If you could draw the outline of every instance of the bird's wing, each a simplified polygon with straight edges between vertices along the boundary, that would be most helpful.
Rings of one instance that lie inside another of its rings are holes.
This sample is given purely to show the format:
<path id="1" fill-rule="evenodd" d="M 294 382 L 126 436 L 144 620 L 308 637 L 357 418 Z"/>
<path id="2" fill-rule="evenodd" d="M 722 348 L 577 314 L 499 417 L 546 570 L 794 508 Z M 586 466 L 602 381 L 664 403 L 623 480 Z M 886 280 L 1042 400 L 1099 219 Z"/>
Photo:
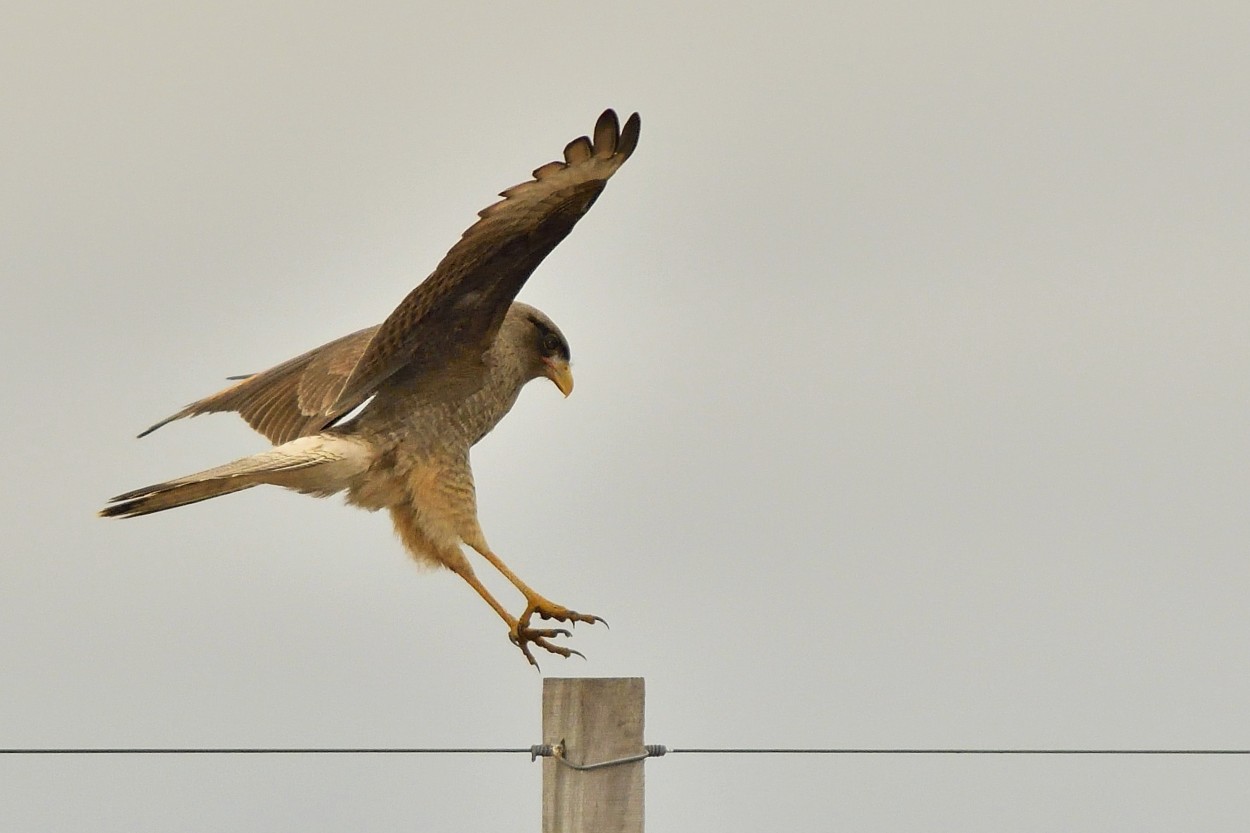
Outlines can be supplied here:
<path id="1" fill-rule="evenodd" d="M 563 162 L 551 162 L 535 170 L 533 179 L 501 192 L 502 199 L 479 213 L 480 220 L 468 229 L 427 279 L 415 288 L 381 325 L 361 330 L 326 344 L 193 403 L 142 432 L 140 438 L 177 419 L 208 413 L 235 411 L 275 445 L 318 432 L 361 404 L 398 371 L 418 359 L 426 366 L 440 367 L 480 356 L 491 343 L 511 301 L 534 269 L 589 209 L 610 178 L 636 147 L 640 125 L 638 114 L 632 115 L 621 130 L 616 114 L 607 109 L 596 123 L 593 140 L 583 136 L 566 145 Z"/>
<path id="2" fill-rule="evenodd" d="M 367 396 L 347 400 L 341 412 L 334 408 L 344 381 L 355 367 L 379 327 L 373 326 L 337 339 L 262 372 L 248 376 L 217 393 L 193 403 L 142 432 L 140 438 L 177 419 L 213 412 L 237 412 L 255 429 L 277 445 L 308 434 L 315 434 L 339 417 L 361 404 Z"/>
<path id="3" fill-rule="evenodd" d="M 325 413 L 343 414 L 370 395 L 399 370 L 415 362 L 426 367 L 443 367 L 480 357 L 493 341 L 508 307 L 529 276 L 595 202 L 610 177 L 632 154 L 639 138 L 640 118 L 635 112 L 621 128 L 615 112 L 609 109 L 598 118 L 592 138 L 580 137 L 566 145 L 563 161 L 553 161 L 533 171 L 534 178 L 501 192 L 502 199 L 479 213 L 480 219 L 466 231 L 430 275 L 407 296 L 374 333 Z"/>

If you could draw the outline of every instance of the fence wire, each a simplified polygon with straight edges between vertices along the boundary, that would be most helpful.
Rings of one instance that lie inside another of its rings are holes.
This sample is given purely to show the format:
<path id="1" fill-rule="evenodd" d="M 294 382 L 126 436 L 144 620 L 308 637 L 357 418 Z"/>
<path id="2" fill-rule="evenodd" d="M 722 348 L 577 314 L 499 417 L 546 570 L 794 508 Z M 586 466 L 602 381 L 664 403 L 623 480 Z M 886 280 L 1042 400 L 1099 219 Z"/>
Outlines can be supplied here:
<path id="1" fill-rule="evenodd" d="M 665 748 L 664 754 L 741 755 L 1014 755 L 1062 756 L 1066 755 L 1143 756 L 1250 756 L 1250 749 L 1196 748 L 910 748 L 833 747 L 825 748 L 680 748 Z M 526 754 L 536 758 L 536 747 L 525 747 L 170 747 L 0 748 L 0 755 L 429 755 L 442 754 L 461 755 Z"/>

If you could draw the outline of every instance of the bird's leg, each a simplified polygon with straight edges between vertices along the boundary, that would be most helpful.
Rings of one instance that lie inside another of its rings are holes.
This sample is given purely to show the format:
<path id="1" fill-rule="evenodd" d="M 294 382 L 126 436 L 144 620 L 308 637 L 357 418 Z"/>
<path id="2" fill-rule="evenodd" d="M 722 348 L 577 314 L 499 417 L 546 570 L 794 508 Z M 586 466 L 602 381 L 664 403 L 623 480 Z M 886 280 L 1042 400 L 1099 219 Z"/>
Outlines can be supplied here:
<path id="1" fill-rule="evenodd" d="M 500 604 L 466 564 L 462 565 L 453 562 L 447 565 L 470 585 L 509 626 L 509 639 L 522 651 L 528 662 L 536 668 L 539 667 L 529 648 L 530 643 L 547 651 L 567 658 L 572 655 L 583 656 L 580 652 L 548 641 L 559 636 L 571 636 L 570 631 L 560 628 L 530 628 L 528 614 L 520 620 L 513 616 Z"/>
<path id="2" fill-rule="evenodd" d="M 606 620 L 594 615 L 579 613 L 561 605 L 552 602 L 532 589 L 523 581 L 495 554 L 485 547 L 478 551 L 526 597 L 527 607 L 519 620 L 520 628 L 528 628 L 532 617 L 536 612 L 541 618 L 570 623 L 582 622 L 589 623 L 603 622 L 606 626 Z"/>

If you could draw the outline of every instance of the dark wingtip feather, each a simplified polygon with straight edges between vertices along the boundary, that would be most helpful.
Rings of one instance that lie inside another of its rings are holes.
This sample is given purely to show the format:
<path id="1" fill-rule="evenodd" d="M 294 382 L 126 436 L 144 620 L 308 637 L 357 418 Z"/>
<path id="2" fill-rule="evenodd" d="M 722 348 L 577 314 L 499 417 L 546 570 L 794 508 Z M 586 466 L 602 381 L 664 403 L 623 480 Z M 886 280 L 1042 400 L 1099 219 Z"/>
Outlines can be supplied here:
<path id="1" fill-rule="evenodd" d="M 137 438 L 143 438 L 160 428 L 184 416 L 184 412 L 180 412 L 164 419 L 147 428 L 135 436 Z"/>
<path id="2" fill-rule="evenodd" d="M 630 157 L 638 144 L 641 122 L 639 114 L 635 111 L 627 120 L 621 133 L 616 149 L 616 153 L 626 159 Z"/>
<path id="3" fill-rule="evenodd" d="M 594 149 L 597 155 L 604 156 L 610 156 L 616 151 L 617 143 L 620 133 L 619 120 L 615 111 L 610 108 L 604 111 L 597 120 L 594 131 Z"/>

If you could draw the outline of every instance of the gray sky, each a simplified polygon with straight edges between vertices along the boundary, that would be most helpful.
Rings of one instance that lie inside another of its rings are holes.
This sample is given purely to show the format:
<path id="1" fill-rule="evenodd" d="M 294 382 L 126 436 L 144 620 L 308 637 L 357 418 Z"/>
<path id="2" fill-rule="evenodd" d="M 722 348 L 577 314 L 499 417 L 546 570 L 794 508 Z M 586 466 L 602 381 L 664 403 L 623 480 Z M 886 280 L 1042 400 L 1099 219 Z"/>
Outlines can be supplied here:
<path id="1" fill-rule="evenodd" d="M 1250 440 L 1250 209 L 1249 6 L 1239 3 L 863 3 L 469 3 L 272 4 L 9 3 L 0 32 L 0 247 L 8 400 L 0 596 L 0 746 L 525 746 L 539 741 L 540 680 L 508 642 L 499 620 L 454 576 L 415 569 L 382 516 L 275 490 L 254 491 L 131 522 L 92 517 L 108 495 L 258 451 L 264 442 L 231 416 L 175 424 L 140 442 L 135 432 L 223 383 L 383 318 L 498 192 L 554 157 L 607 106 L 643 114 L 641 147 L 575 233 L 547 260 L 521 295 L 557 320 L 573 344 L 576 394 L 535 384 L 474 456 L 484 529 L 503 558 L 551 599 L 609 618 L 613 629 L 579 628 L 573 641 L 589 661 L 546 660 L 547 674 L 646 677 L 648 741 L 676 746 L 988 746 L 1249 747 Z M 672 757 L 648 763 L 648 830 L 1244 830 L 1250 761 L 1238 759 L 743 759 Z M 92 759 L 0 758 L 3 830 L 105 831 L 538 829 L 540 768 L 523 758 Z"/>

